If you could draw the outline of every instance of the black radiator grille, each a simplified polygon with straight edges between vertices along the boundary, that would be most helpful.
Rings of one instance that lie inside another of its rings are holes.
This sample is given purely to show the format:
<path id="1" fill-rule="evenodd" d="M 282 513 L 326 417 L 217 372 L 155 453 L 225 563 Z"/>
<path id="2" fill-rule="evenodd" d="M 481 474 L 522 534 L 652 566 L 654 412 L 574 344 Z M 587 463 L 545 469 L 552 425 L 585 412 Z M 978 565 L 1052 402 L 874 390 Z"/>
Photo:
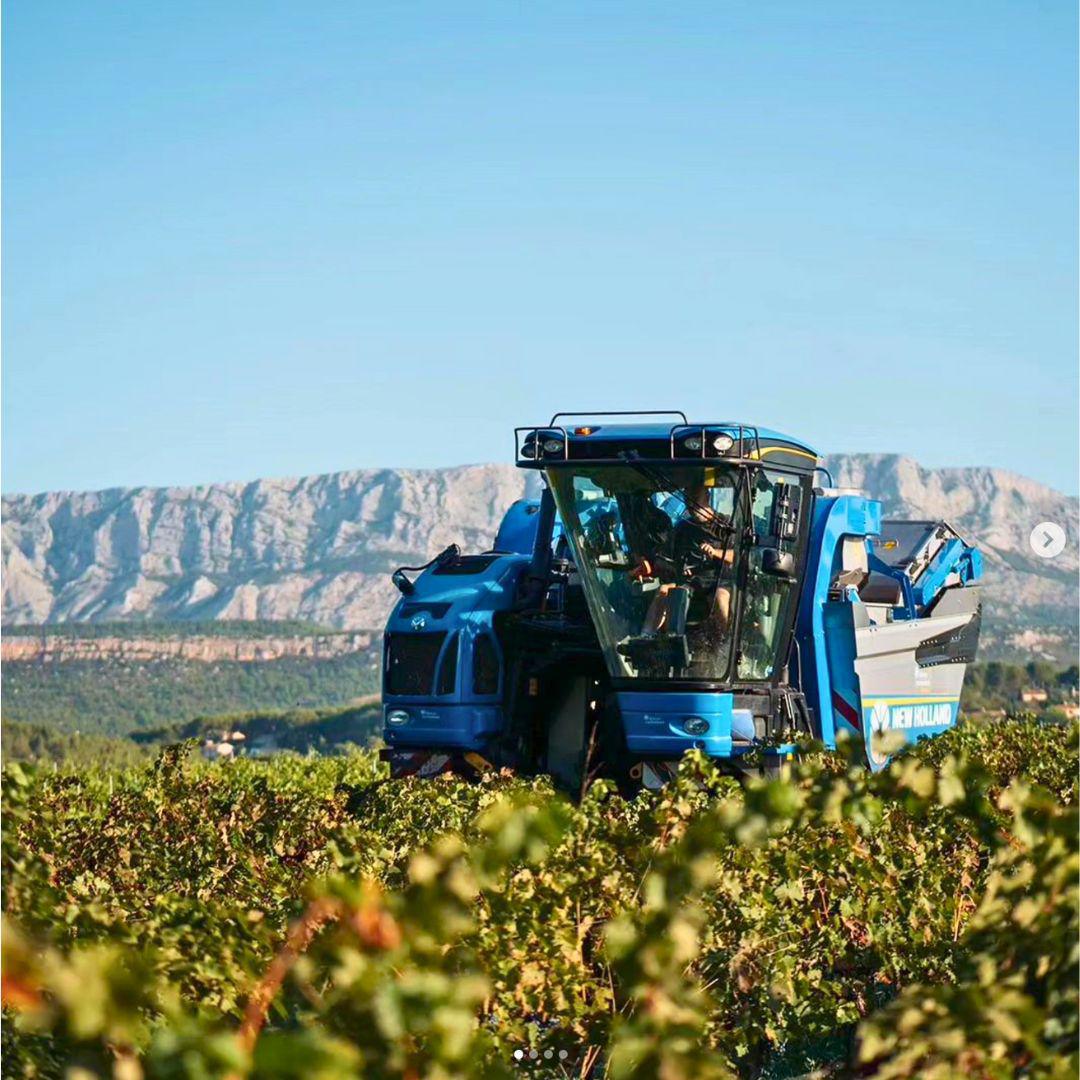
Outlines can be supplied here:
<path id="1" fill-rule="evenodd" d="M 386 692 L 396 695 L 431 695 L 437 659 L 446 636 L 445 632 L 407 634 L 396 633 L 387 636 L 385 671 Z"/>
<path id="2" fill-rule="evenodd" d="M 451 637 L 444 654 L 440 669 L 436 694 L 441 695 L 453 694 L 456 688 L 456 672 L 458 660 L 458 634 L 456 631 Z"/>
<path id="3" fill-rule="evenodd" d="M 499 683 L 499 660 L 492 640 L 488 634 L 482 634 L 475 640 L 473 648 L 473 693 L 488 695 L 497 693 Z"/>

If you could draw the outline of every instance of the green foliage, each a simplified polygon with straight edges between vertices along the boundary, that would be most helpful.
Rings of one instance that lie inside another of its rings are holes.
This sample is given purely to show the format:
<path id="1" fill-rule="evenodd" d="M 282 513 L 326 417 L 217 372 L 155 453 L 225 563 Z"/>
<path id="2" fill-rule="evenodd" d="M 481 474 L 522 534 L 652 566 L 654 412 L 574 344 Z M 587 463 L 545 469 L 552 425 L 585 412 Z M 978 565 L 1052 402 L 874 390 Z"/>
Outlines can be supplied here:
<path id="1" fill-rule="evenodd" d="M 349 746 L 363 746 L 382 733 L 382 708 L 376 699 L 350 708 L 265 711 L 234 713 L 197 718 L 182 725 L 136 733 L 131 737 L 136 744 L 151 746 L 201 738 L 226 732 L 243 732 L 246 746 L 270 743 L 278 750 L 290 750 L 302 753 L 311 751 L 326 752 Z"/>
<path id="2" fill-rule="evenodd" d="M 1004 721 L 961 729 L 914 749 L 874 776 L 841 755 L 809 756 L 788 780 L 736 783 L 693 754 L 668 789 L 626 802 L 600 783 L 576 806 L 553 794 L 547 782 L 493 774 L 482 782 L 386 780 L 373 754 L 204 765 L 178 746 L 143 768 L 65 773 L 10 765 L 4 775 L 5 1057 L 27 1075 L 60 1076 L 69 1065 L 115 1077 L 496 1077 L 517 1074 L 666 1078 L 797 1076 L 822 1068 L 837 1076 L 1075 1076 L 1077 1047 L 1076 728 Z"/>
<path id="3" fill-rule="evenodd" d="M 291 710 L 236 713 L 197 718 L 184 724 L 136 732 L 129 737 L 78 734 L 7 720 L 0 731 L 3 760 L 60 764 L 70 767 L 105 766 L 119 769 L 147 760 L 156 750 L 171 743 L 220 736 L 223 732 L 244 733 L 244 751 L 279 751 L 336 753 L 371 744 L 381 731 L 381 710 L 376 702 L 341 709 Z"/>
<path id="4" fill-rule="evenodd" d="M 1080 978 L 1080 920 L 1078 916 L 1077 879 L 1080 874 L 1075 807 L 1066 808 L 1018 781 L 1003 797 L 1002 806 L 1013 814 L 1013 841 L 996 849 L 984 895 L 966 929 L 955 983 L 936 986 L 908 986 L 898 998 L 864 1024 L 859 1060 L 875 1065 L 880 1078 L 1038 1075 L 1073 1079 L 1080 1071 L 1077 1049 L 1078 982 Z"/>
<path id="5" fill-rule="evenodd" d="M 1046 723 L 1029 714 L 1011 716 L 1008 721 L 968 721 L 920 744 L 918 753 L 921 760 L 938 770 L 949 756 L 975 759 L 991 778 L 995 795 L 1004 791 L 1014 779 L 1022 779 L 1045 789 L 1064 803 L 1074 803 L 1077 780 L 1076 760 L 1072 752 L 1063 752 L 1069 733 L 1076 730 L 1075 725 Z"/>
<path id="6" fill-rule="evenodd" d="M 149 662 L 99 661 L 70 661 L 40 665 L 28 662 L 5 663 L 1 672 L 5 720 L 35 724 L 61 732 L 114 735 L 167 726 L 202 716 L 256 710 L 315 708 L 338 705 L 378 690 L 378 655 L 367 651 L 326 659 L 287 657 L 270 661 L 212 663 L 172 659 Z"/>

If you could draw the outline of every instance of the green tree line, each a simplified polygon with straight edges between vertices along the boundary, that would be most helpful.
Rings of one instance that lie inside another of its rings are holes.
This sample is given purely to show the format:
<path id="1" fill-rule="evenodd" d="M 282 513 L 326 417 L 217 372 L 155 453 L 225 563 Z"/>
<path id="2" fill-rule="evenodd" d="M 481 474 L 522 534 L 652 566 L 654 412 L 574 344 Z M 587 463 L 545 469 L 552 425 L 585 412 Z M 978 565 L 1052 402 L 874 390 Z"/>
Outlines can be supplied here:
<path id="1" fill-rule="evenodd" d="M 3 718 L 72 733 L 117 735 L 166 726 L 201 716 L 256 710 L 273 710 L 338 706 L 378 690 L 379 664 L 377 650 L 324 659 L 290 656 L 271 661 L 211 663 L 171 659 L 145 663 L 75 661 L 42 665 L 28 662 L 13 662 L 2 665 Z"/>
<path id="2" fill-rule="evenodd" d="M 1014 664 L 997 661 L 973 664 L 966 672 L 962 702 L 966 709 L 998 709 L 1007 710 L 1023 704 L 1021 696 L 1024 690 L 1033 689 L 1046 691 L 1048 705 L 1060 705 L 1074 700 L 1080 677 L 1080 669 L 1076 664 L 1063 669 L 1047 661 L 1031 661 L 1024 664 Z"/>

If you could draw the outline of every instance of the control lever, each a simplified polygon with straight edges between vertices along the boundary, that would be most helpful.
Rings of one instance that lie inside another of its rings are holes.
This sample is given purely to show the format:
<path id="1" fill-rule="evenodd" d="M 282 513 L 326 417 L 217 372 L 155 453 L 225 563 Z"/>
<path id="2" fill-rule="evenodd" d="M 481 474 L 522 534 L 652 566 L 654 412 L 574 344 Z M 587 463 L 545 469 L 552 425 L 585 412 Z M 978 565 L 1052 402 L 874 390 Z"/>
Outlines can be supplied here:
<path id="1" fill-rule="evenodd" d="M 606 555 L 596 557 L 596 566 L 601 569 L 608 569 L 617 570 L 628 569 L 630 565 L 630 561 L 627 555 L 623 552 L 617 552 Z"/>
<path id="2" fill-rule="evenodd" d="M 434 564 L 441 567 L 453 562 L 459 558 L 461 553 L 459 545 L 452 543 L 435 557 L 428 566 Z"/>

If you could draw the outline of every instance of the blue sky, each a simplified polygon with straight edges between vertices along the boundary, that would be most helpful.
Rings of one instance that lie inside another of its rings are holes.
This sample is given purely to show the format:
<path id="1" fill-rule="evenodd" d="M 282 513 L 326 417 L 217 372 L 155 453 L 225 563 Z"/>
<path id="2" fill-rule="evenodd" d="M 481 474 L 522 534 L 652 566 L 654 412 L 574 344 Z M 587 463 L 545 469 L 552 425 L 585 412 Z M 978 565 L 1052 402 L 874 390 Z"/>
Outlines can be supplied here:
<path id="1" fill-rule="evenodd" d="M 797 433 L 824 450 L 903 451 L 930 465 L 998 465 L 1077 491 L 1077 33 L 1075 3 L 496 3 L 120 3 L 8 0 L 3 23 L 3 488 L 5 492 L 244 479 L 373 466 L 430 466 L 510 458 L 511 428 L 568 408 L 682 407 L 698 418 L 742 418 Z"/>

